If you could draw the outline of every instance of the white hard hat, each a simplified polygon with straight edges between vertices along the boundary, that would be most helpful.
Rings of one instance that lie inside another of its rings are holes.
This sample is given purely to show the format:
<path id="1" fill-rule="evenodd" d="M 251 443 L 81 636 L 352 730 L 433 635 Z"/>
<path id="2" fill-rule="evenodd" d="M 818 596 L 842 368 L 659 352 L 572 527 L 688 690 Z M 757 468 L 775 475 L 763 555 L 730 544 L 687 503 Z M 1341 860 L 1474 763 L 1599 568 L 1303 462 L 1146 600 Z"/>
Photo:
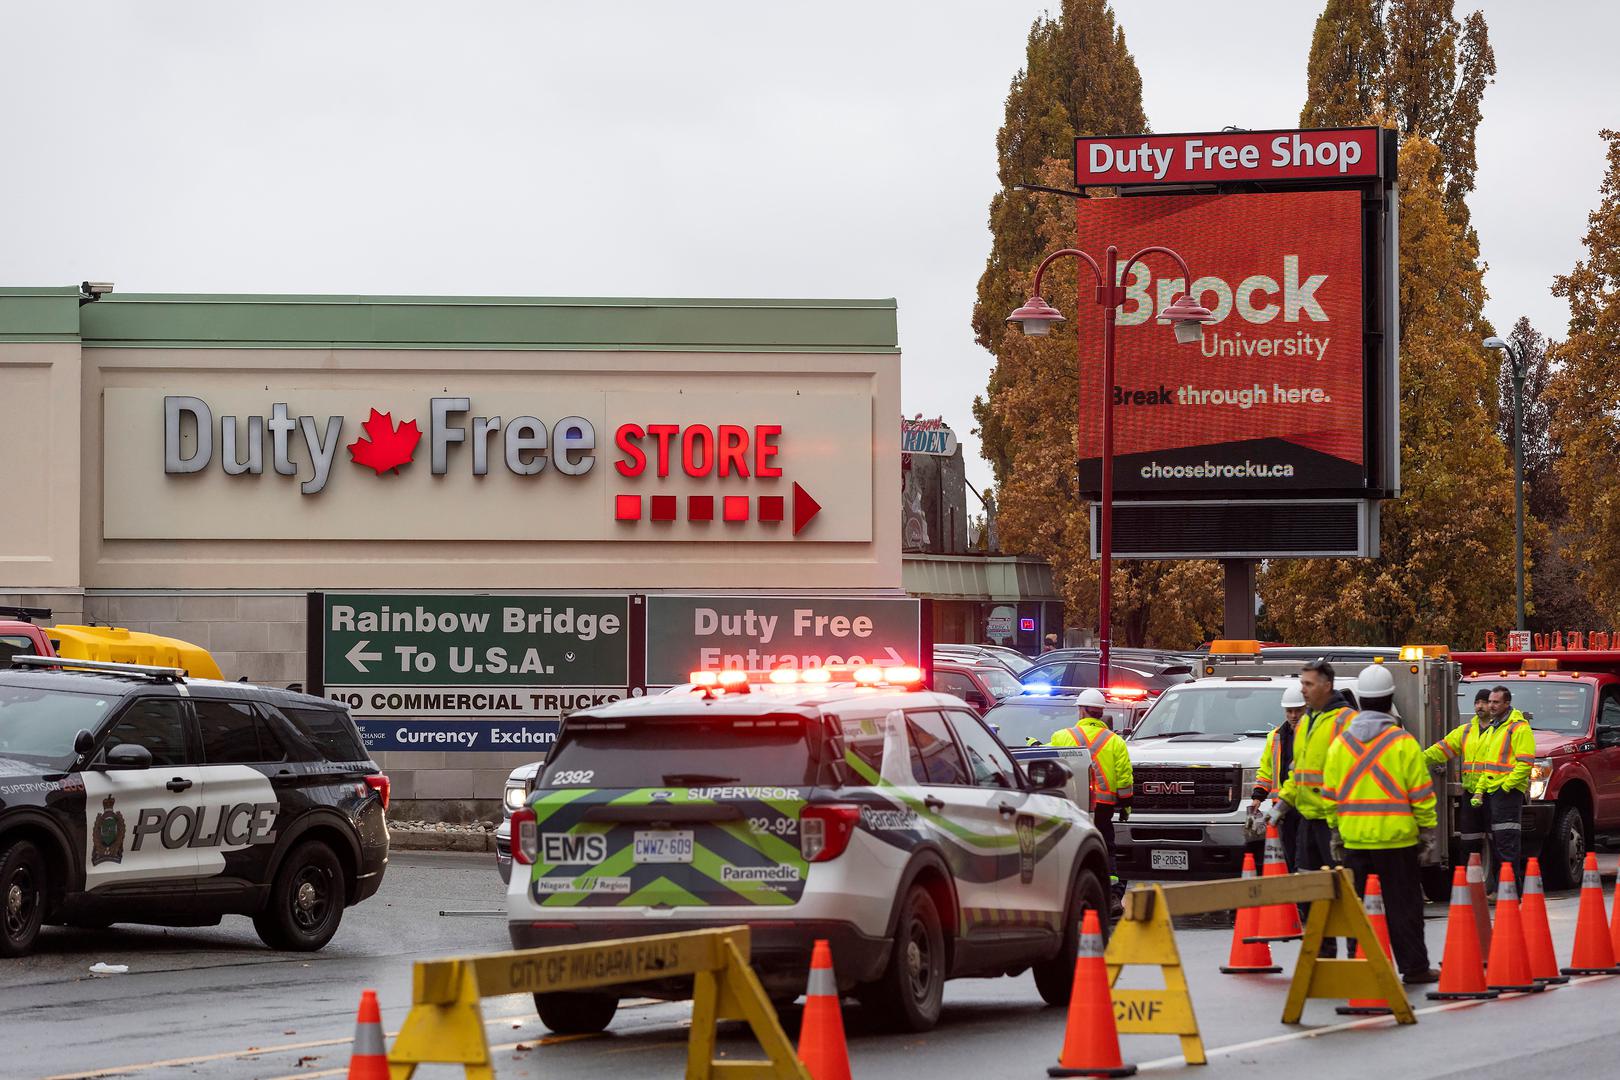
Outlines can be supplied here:
<path id="1" fill-rule="evenodd" d="M 1357 677 L 1356 684 L 1356 693 L 1359 698 L 1382 698 L 1392 696 L 1395 689 L 1393 679 L 1389 671 L 1383 665 L 1373 664 L 1363 669 Z"/>
<path id="2" fill-rule="evenodd" d="M 1091 708 L 1104 709 L 1107 704 L 1106 699 L 1102 691 L 1096 688 L 1088 688 L 1079 693 L 1078 704 L 1080 708 Z"/>
<path id="3" fill-rule="evenodd" d="M 1303 708 L 1306 704 L 1303 694 L 1297 681 L 1289 683 L 1285 688 L 1282 697 L 1281 704 L 1283 708 Z"/>

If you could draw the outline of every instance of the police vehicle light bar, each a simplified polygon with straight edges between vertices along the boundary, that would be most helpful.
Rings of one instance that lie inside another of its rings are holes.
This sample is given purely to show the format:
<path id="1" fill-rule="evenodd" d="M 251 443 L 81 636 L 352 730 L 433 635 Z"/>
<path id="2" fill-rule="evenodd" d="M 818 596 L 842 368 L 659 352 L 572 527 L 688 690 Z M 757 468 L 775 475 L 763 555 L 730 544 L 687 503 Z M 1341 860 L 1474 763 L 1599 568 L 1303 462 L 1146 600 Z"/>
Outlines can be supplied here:
<path id="1" fill-rule="evenodd" d="M 47 657 L 29 654 L 21 654 L 9 658 L 12 666 L 38 667 L 83 670 L 144 677 L 158 681 L 177 681 L 187 677 L 187 670 L 181 668 L 56 657 Z"/>

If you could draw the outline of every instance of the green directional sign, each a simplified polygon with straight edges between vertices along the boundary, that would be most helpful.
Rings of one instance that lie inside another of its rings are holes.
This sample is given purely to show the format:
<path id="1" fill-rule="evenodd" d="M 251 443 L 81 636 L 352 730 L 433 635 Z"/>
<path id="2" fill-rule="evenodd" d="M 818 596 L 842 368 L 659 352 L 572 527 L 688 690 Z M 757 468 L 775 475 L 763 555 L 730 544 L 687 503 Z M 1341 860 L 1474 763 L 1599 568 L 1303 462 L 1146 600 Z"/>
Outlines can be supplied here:
<path id="1" fill-rule="evenodd" d="M 323 630 L 324 678 L 328 686 L 439 686 L 626 687 L 628 679 L 628 599 L 623 596 L 416 594 L 333 594 L 324 594 Z"/>

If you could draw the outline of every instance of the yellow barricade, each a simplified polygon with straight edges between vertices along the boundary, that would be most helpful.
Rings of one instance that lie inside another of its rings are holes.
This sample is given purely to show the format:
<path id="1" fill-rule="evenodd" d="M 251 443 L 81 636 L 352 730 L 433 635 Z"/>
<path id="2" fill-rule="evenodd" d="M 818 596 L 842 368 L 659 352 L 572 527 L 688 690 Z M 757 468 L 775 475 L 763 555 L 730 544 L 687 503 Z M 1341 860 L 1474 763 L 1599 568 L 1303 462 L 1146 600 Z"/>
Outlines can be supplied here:
<path id="1" fill-rule="evenodd" d="M 683 976 L 694 978 L 694 1003 L 686 1075 L 689 1080 L 736 1077 L 809 1079 L 749 963 L 750 945 L 748 927 L 739 926 L 566 946 L 519 950 L 453 959 L 417 962 L 413 969 L 413 1005 L 388 1055 L 392 1080 L 409 1080 L 420 1063 L 461 1064 L 468 1080 L 493 1080 L 494 1074 L 479 999 L 510 994 L 584 990 Z M 715 1060 L 716 1023 L 721 1020 L 747 1020 L 767 1060 Z"/>
<path id="2" fill-rule="evenodd" d="M 1117 1030 L 1122 1034 L 1165 1034 L 1178 1036 L 1187 1064 L 1204 1064 L 1207 1060 L 1172 927 L 1171 918 L 1282 903 L 1310 903 L 1299 956 L 1282 1015 L 1282 1023 L 1299 1023 L 1306 999 L 1385 999 L 1399 1024 L 1417 1023 L 1390 959 L 1385 954 L 1364 911 L 1350 870 L 1342 868 L 1277 876 L 1170 885 L 1133 886 L 1124 897 L 1124 915 L 1113 930 L 1105 954 L 1111 987 L 1127 965 L 1159 966 L 1166 984 L 1163 989 L 1113 989 L 1112 994 Z M 1323 937 L 1354 938 L 1363 944 L 1363 957 L 1322 960 L 1319 955 Z"/>

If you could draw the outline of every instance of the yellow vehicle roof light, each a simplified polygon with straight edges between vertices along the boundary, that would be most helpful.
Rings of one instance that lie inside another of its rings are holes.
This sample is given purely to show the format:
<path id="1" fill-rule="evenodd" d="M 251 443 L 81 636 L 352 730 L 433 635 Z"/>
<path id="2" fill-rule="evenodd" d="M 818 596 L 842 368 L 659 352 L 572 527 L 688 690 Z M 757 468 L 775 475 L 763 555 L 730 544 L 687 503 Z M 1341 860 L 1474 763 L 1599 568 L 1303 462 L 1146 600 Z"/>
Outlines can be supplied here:
<path id="1" fill-rule="evenodd" d="M 1409 662 L 1429 658 L 1441 658 L 1450 656 L 1449 646 L 1441 644 L 1410 644 L 1401 646 L 1399 656 L 1400 660 Z"/>
<path id="2" fill-rule="evenodd" d="M 1522 661 L 1523 671 L 1558 671 L 1559 663 L 1557 658 L 1543 657 L 1529 657 Z"/>
<path id="3" fill-rule="evenodd" d="M 1260 641 L 1254 639 L 1216 639 L 1210 644 L 1209 655 L 1259 655 L 1261 651 Z"/>

